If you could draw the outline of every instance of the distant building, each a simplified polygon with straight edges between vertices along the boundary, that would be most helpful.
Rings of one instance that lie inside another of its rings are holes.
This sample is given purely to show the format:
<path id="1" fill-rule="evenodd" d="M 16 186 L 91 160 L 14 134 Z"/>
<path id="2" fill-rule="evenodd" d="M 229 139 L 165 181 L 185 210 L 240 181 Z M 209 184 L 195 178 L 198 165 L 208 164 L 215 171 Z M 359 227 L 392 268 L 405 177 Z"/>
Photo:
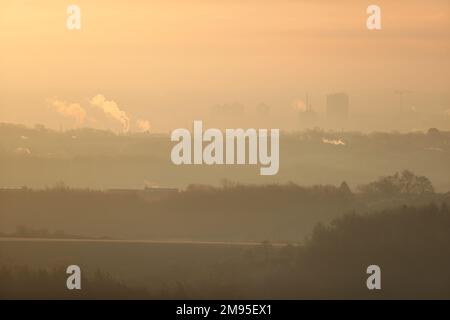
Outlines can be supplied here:
<path id="1" fill-rule="evenodd" d="M 244 114 L 245 108 L 242 104 L 238 103 L 234 102 L 236 103 L 228 104 L 221 104 L 211 107 L 211 111 L 212 115 L 219 117 L 228 117 L 233 118 L 241 116 Z"/>
<path id="2" fill-rule="evenodd" d="M 212 125 L 221 128 L 228 128 L 234 126 L 244 126 L 245 107 L 241 104 L 236 102 L 229 104 L 220 104 L 210 107 L 210 121 Z"/>
<path id="3" fill-rule="evenodd" d="M 143 191 L 144 194 L 148 196 L 159 198 L 177 194 L 179 189 L 175 188 L 153 187 L 145 187 Z"/>
<path id="4" fill-rule="evenodd" d="M 327 95 L 326 108 L 327 121 L 331 126 L 336 127 L 341 127 L 345 125 L 348 117 L 349 111 L 349 96 L 345 93 L 336 93 Z"/>
<path id="5" fill-rule="evenodd" d="M 303 128 L 311 128 L 317 126 L 318 120 L 318 116 L 316 112 L 314 111 L 311 103 L 308 94 L 306 94 L 304 109 L 299 111 L 299 115 L 300 127 Z"/>

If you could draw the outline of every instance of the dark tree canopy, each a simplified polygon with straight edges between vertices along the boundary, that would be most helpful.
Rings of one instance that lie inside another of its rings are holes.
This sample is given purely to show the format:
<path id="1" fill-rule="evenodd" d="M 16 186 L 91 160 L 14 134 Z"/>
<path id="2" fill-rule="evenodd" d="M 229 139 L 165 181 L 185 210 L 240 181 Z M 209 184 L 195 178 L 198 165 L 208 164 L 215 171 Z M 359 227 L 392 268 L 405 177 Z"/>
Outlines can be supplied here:
<path id="1" fill-rule="evenodd" d="M 401 194 L 414 195 L 430 194 L 434 193 L 434 188 L 430 180 L 424 176 L 419 176 L 408 170 L 405 170 L 400 173 L 398 172 L 390 176 L 381 177 L 377 180 L 368 184 L 359 187 L 359 191 L 366 194 L 372 195 L 389 196 L 393 196 Z"/>

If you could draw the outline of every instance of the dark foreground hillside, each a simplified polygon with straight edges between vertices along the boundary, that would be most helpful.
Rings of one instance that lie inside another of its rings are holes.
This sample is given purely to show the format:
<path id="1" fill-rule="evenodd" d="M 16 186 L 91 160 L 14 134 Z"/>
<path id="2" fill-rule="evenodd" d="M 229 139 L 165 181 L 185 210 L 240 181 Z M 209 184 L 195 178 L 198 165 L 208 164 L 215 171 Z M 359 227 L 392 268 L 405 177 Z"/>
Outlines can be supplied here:
<path id="1" fill-rule="evenodd" d="M 425 177 L 415 175 L 407 170 L 377 180 L 361 187 L 359 192 L 351 191 L 347 184 L 343 182 L 340 186 L 324 185 L 305 187 L 294 184 L 244 185 L 227 182 L 221 187 L 193 185 L 184 190 L 160 199 L 148 199 L 146 190 L 126 189 L 113 192 L 73 189 L 63 186 L 50 189 L 39 190 L 23 189 L 0 189 L 0 232 L 11 234 L 16 229 L 22 227 L 41 230 L 40 234 L 66 233 L 83 237 L 105 237 L 121 239 L 179 239 L 209 241 L 246 241 L 299 242 L 309 235 L 317 222 L 328 222 L 348 211 L 372 212 L 404 205 L 421 205 L 433 202 L 450 202 L 450 195 L 435 193 L 430 181 Z"/>
<path id="2" fill-rule="evenodd" d="M 315 298 L 386 298 L 393 299 L 418 298 L 433 299 L 450 298 L 450 212 L 447 205 L 430 205 L 418 207 L 400 207 L 372 214 L 349 214 L 335 220 L 329 225 L 318 224 L 310 238 L 301 246 L 272 247 L 268 242 L 258 247 L 240 250 L 239 254 L 230 255 L 226 258 L 216 258 L 216 262 L 208 266 L 208 270 L 200 269 L 187 282 L 183 276 L 160 279 L 165 283 L 174 285 L 166 286 L 144 281 L 149 275 L 144 273 L 138 286 L 115 280 L 117 275 L 108 276 L 108 265 L 102 266 L 102 272 L 86 275 L 82 292 L 66 291 L 65 286 L 66 276 L 63 269 L 42 271 L 9 265 L 0 269 L 0 298 L 138 298 L 148 299 L 159 298 L 288 298 L 292 299 Z M 373 264 L 381 266 L 381 290 L 369 291 L 366 286 L 366 267 Z M 173 262 L 189 271 L 195 260 L 181 253 L 167 260 L 153 260 L 150 264 L 163 266 Z M 125 264 L 129 258 L 114 256 L 115 265 Z M 162 278 L 163 271 L 156 272 L 153 276 Z M 132 266 L 127 271 L 132 274 L 138 266 Z M 104 254 L 117 255 L 117 251 L 112 250 Z M 180 253 L 187 249 L 180 247 Z"/>
<path id="3" fill-rule="evenodd" d="M 301 240 L 319 220 L 326 220 L 351 209 L 355 209 L 359 204 L 346 189 L 342 190 L 333 186 L 322 186 L 311 188 L 306 188 L 291 184 L 285 185 L 251 186 L 234 186 L 219 188 L 207 186 L 193 186 L 184 191 L 166 198 L 155 201 L 149 201 L 140 195 L 132 192 L 114 193 L 99 191 L 68 189 L 62 188 L 43 190 L 0 190 L 0 231 L 10 233 L 19 226 L 26 226 L 33 229 L 61 230 L 67 233 L 83 236 L 120 238 L 124 239 L 172 239 L 246 241 L 251 240 L 260 241 Z"/>

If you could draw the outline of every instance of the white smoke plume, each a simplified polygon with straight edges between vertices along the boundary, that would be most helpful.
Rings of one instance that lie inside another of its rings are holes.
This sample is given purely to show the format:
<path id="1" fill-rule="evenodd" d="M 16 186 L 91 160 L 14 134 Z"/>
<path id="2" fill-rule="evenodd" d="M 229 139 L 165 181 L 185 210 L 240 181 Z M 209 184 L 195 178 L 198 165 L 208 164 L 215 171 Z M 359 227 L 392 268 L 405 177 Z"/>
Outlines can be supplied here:
<path id="1" fill-rule="evenodd" d="M 337 140 L 333 139 L 331 140 L 323 138 L 322 141 L 322 142 L 326 144 L 337 145 L 346 145 L 346 143 L 340 139 Z"/>
<path id="2" fill-rule="evenodd" d="M 303 112 L 307 110 L 307 108 L 306 103 L 302 100 L 301 99 L 294 101 L 292 104 L 292 108 L 294 111 Z"/>
<path id="3" fill-rule="evenodd" d="M 31 150 L 29 148 L 23 147 L 19 147 L 15 149 L 15 153 L 19 155 L 29 155 L 31 154 Z"/>
<path id="4" fill-rule="evenodd" d="M 149 132 L 151 128 L 151 125 L 149 121 L 147 120 L 138 119 L 136 122 L 136 123 L 138 127 L 141 132 Z"/>
<path id="5" fill-rule="evenodd" d="M 85 122 L 87 114 L 86 115 L 86 110 L 77 103 L 69 103 L 55 97 L 47 100 L 47 101 L 51 107 L 55 109 L 59 113 L 64 116 L 74 119 L 77 126 L 81 125 Z"/>
<path id="6" fill-rule="evenodd" d="M 128 132 L 130 125 L 130 119 L 124 111 L 119 108 L 116 102 L 112 101 L 107 101 L 103 95 L 99 94 L 95 96 L 90 100 L 91 106 L 95 107 L 100 108 L 103 112 L 119 122 L 122 126 L 123 132 Z"/>

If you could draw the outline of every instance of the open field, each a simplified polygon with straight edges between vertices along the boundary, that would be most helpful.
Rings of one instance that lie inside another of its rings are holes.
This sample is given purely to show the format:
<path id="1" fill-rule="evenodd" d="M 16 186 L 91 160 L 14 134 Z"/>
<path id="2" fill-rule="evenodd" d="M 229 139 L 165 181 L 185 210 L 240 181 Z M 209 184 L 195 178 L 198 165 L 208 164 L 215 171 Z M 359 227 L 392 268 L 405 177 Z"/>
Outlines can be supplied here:
<path id="1" fill-rule="evenodd" d="M 0 260 L 3 264 L 18 265 L 26 265 L 44 269 L 75 264 L 80 266 L 84 272 L 91 275 L 98 270 L 106 272 L 130 285 L 139 286 L 145 286 L 151 288 L 159 288 L 166 284 L 170 286 L 178 282 L 185 283 L 196 282 L 216 264 L 243 255 L 249 244 L 201 243 L 187 242 L 163 243 L 143 241 L 77 240 L 47 240 L 41 241 L 34 239 L 0 239 Z"/>

